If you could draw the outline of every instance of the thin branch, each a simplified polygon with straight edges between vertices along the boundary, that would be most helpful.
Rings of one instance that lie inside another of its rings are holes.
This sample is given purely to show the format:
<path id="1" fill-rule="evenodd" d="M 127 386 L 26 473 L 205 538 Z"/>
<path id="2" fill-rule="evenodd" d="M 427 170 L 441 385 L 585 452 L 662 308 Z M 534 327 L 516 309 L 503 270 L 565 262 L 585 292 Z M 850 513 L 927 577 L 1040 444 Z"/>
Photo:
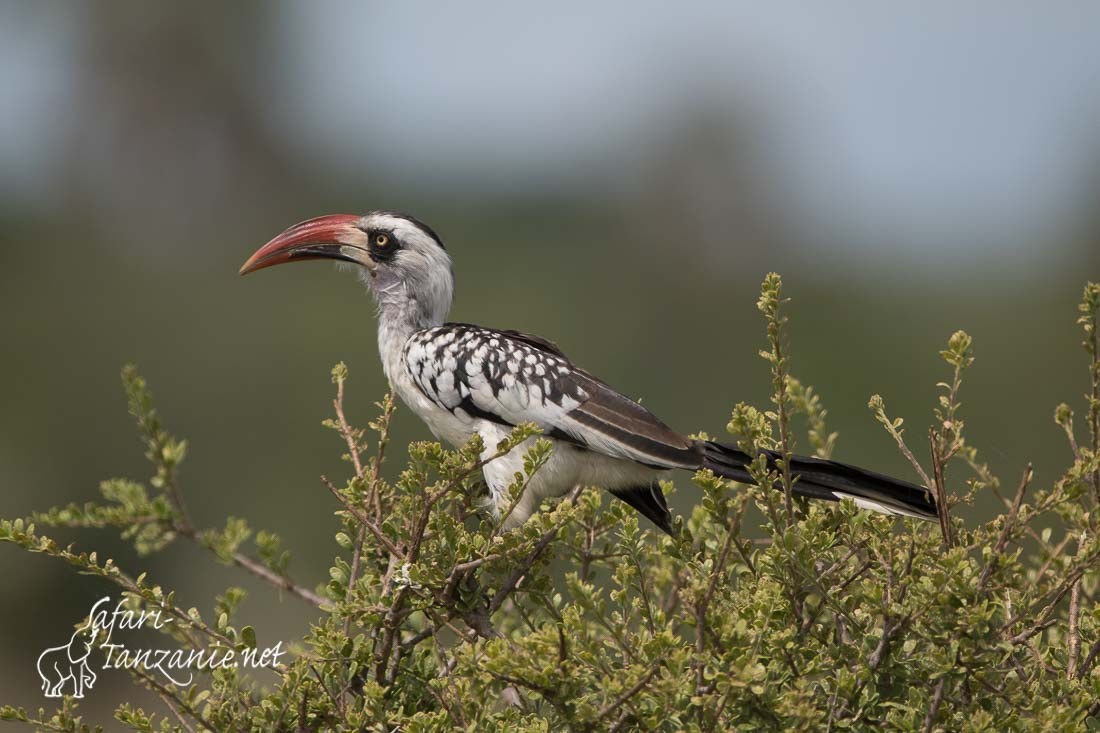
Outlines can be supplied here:
<path id="1" fill-rule="evenodd" d="M 998 559 L 1004 551 L 1011 535 L 1016 526 L 1020 509 L 1027 489 L 1033 476 L 1032 464 L 1028 462 L 1025 467 L 1024 472 L 1013 499 L 1000 534 L 994 546 L 991 558 L 983 570 L 978 583 L 978 589 L 979 593 L 984 590 L 991 576 L 996 563 Z"/>
<path id="2" fill-rule="evenodd" d="M 337 394 L 333 402 L 338 431 L 346 442 L 357 480 L 362 483 L 366 481 L 365 473 L 361 460 L 362 447 L 359 442 L 362 432 L 352 428 L 346 417 L 344 409 L 345 380 L 344 376 L 336 376 Z M 364 526 L 360 526 L 354 547 L 348 576 L 347 593 L 352 593 L 359 576 L 362 551 L 366 530 Z M 369 489 L 372 493 L 376 491 L 376 478 L 369 483 Z M 373 474 L 377 475 L 381 460 L 380 457 L 375 463 Z M 345 620 L 345 634 L 350 631 L 350 618 Z M 388 432 L 388 420 L 382 419 L 383 430 Z M 384 446 L 380 441 L 380 452 Z"/>
<path id="3" fill-rule="evenodd" d="M 1024 642 L 1054 624 L 1058 620 L 1053 615 L 1057 606 L 1071 589 L 1080 579 L 1084 572 L 1083 568 L 1078 567 L 1071 572 L 1066 579 L 1056 590 L 1037 621 L 1029 628 L 1008 639 L 1011 643 L 1016 644 Z M 1021 619 L 1023 611 L 1006 622 L 1004 627 L 1006 631 Z"/>
<path id="4" fill-rule="evenodd" d="M 1078 664 L 1081 643 L 1079 632 L 1079 623 L 1081 600 L 1081 581 L 1079 578 L 1073 585 L 1071 590 L 1068 617 L 1067 662 L 1066 675 L 1067 679 L 1074 679 L 1077 675 Z"/>
<path id="5" fill-rule="evenodd" d="M 131 673 L 142 682 L 161 699 L 183 726 L 191 733 L 197 733 L 195 729 L 182 714 L 185 713 L 202 726 L 205 731 L 211 729 L 199 710 L 196 710 L 185 701 L 176 696 L 174 692 L 159 682 L 139 666 L 131 668 Z"/>
<path id="6" fill-rule="evenodd" d="M 176 511 L 177 517 L 177 522 L 180 529 L 186 532 L 193 532 L 194 529 L 184 504 L 176 481 L 174 469 L 168 471 L 166 480 L 167 494 L 169 499 Z"/>
<path id="7" fill-rule="evenodd" d="M 291 578 L 275 572 L 260 562 L 239 551 L 234 551 L 228 556 L 234 564 L 273 586 L 318 607 L 325 603 L 325 599 L 309 589 L 294 582 Z M 217 554 L 213 547 L 204 541 L 202 534 L 192 529 L 179 526 L 175 528 L 179 535 Z"/>
<path id="8" fill-rule="evenodd" d="M 779 446 L 783 461 L 781 474 L 784 492 L 784 506 L 789 521 L 794 521 L 793 488 L 792 474 L 789 463 L 793 454 L 793 443 L 790 431 L 790 398 L 788 392 L 788 379 L 785 356 L 783 349 L 783 330 L 786 320 L 781 313 L 781 308 L 784 301 L 781 296 L 781 283 L 776 276 L 773 281 L 770 274 L 765 281 L 765 285 L 770 284 L 775 288 L 768 299 L 762 289 L 761 306 L 767 320 L 767 333 L 772 348 L 771 359 L 774 391 L 773 400 L 776 406 L 776 414 L 780 435 Z"/>
<path id="9" fill-rule="evenodd" d="M 371 467 L 371 471 L 369 479 L 370 499 L 375 512 L 375 521 L 382 521 L 381 495 L 379 482 L 381 467 L 384 462 L 386 449 L 390 440 L 390 426 L 396 407 L 396 402 L 394 398 L 394 392 L 390 391 L 382 401 L 383 413 L 380 417 L 378 424 L 380 428 L 376 455 Z"/>
<path id="10" fill-rule="evenodd" d="M 517 566 L 489 603 L 488 612 L 490 616 L 498 610 L 505 601 L 518 586 L 534 564 L 559 533 L 561 526 L 556 526 L 544 532 L 528 557 Z M 566 499 L 571 503 L 575 503 L 583 488 L 582 486 L 576 486 Z"/>
<path id="11" fill-rule="evenodd" d="M 705 669 L 702 662 L 707 631 L 707 613 L 717 587 L 719 576 L 723 574 L 732 546 L 739 545 L 738 536 L 740 532 L 732 527 L 727 527 L 726 535 L 709 578 L 707 587 L 695 607 L 696 625 L 695 649 L 696 657 L 692 665 L 695 669 L 696 683 L 696 695 L 703 687 Z M 700 723 L 703 724 L 703 709 L 700 705 L 699 710 Z M 747 494 L 741 505 L 742 512 L 747 498 Z M 735 520 L 739 527 L 740 511 Z"/>
<path id="12" fill-rule="evenodd" d="M 870 399 L 868 405 L 874 412 L 876 418 L 883 426 L 895 441 L 901 453 L 910 463 L 923 482 L 924 487 L 929 488 L 933 487 L 933 482 L 909 448 L 904 439 L 902 432 L 898 429 L 901 423 L 900 419 L 896 423 L 891 421 L 885 411 L 885 406 L 881 396 L 874 394 Z"/>
<path id="13" fill-rule="evenodd" d="M 631 698 L 644 688 L 661 669 L 663 665 L 663 660 L 659 660 L 648 672 L 639 679 L 637 683 L 627 690 L 622 693 L 613 701 L 600 710 L 596 718 L 596 723 L 598 723 L 606 718 L 627 702 Z"/>
<path id="14" fill-rule="evenodd" d="M 470 464 L 444 486 L 428 495 L 413 530 L 412 535 L 403 558 L 405 563 L 413 563 L 417 561 L 430 517 L 435 504 L 460 484 L 467 476 L 491 462 L 507 454 L 513 448 L 506 445 L 486 458 Z M 399 625 L 408 614 L 404 609 L 409 590 L 409 586 L 403 586 L 396 593 L 389 609 L 384 618 L 381 648 L 375 651 L 375 680 L 380 684 L 385 684 L 390 658 L 398 632 Z M 391 567 L 402 554 L 391 554 Z M 374 531 L 373 522 L 364 524 Z M 379 529 L 377 536 L 383 536 Z M 495 609 L 489 609 L 490 616 Z"/>
<path id="15" fill-rule="evenodd" d="M 1083 315 L 1078 321 L 1084 328 L 1087 339 L 1082 343 L 1090 356 L 1089 365 L 1090 386 L 1087 421 L 1090 431 L 1092 453 L 1094 457 L 1100 454 L 1100 343 L 1098 337 L 1096 301 L 1100 296 L 1100 286 L 1090 281 L 1086 286 L 1083 301 L 1079 308 Z M 1100 468 L 1092 472 L 1090 479 L 1092 489 L 1094 505 L 1100 504 Z"/>
<path id="16" fill-rule="evenodd" d="M 321 606 L 327 601 L 316 593 L 294 582 L 290 578 L 276 573 L 261 563 L 240 552 L 235 552 L 230 556 L 235 564 L 270 584 L 306 601 L 317 608 Z"/>
<path id="17" fill-rule="evenodd" d="M 365 475 L 360 456 L 361 448 L 358 442 L 358 432 L 350 426 L 346 418 L 343 407 L 345 378 L 336 378 L 337 395 L 333 402 L 334 409 L 337 419 L 338 431 L 346 442 L 357 479 L 364 479 Z"/>
<path id="18" fill-rule="evenodd" d="M 1061 558 L 1066 548 L 1074 538 L 1071 533 L 1067 533 L 1057 546 L 1049 549 L 1050 555 L 1040 568 L 1032 584 L 1033 586 L 1037 586 L 1046 576 L 1055 561 Z M 1043 543 L 1040 534 L 1030 527 L 1027 527 L 1028 534 L 1046 550 L 1048 546 Z"/>
<path id="19" fill-rule="evenodd" d="M 340 502 L 348 512 L 352 514 L 362 525 L 371 531 L 382 546 L 392 555 L 402 558 L 404 554 L 369 518 L 347 500 L 325 475 L 321 475 L 321 481 Z"/>
<path id="20" fill-rule="evenodd" d="M 944 696 L 945 684 L 946 677 L 941 677 L 935 687 L 929 709 L 923 721 L 922 729 L 923 733 L 931 733 L 933 726 L 938 715 L 938 712 Z"/>
<path id="21" fill-rule="evenodd" d="M 1078 677 L 1083 678 L 1091 668 L 1098 655 L 1100 655 L 1100 639 L 1091 646 L 1085 659 L 1079 667 L 1078 672 Z"/>
<path id="22" fill-rule="evenodd" d="M 830 701 L 829 711 L 827 719 L 826 733 L 831 733 L 834 721 L 836 719 L 837 705 L 840 684 L 834 686 Z"/>
<path id="23" fill-rule="evenodd" d="M 939 521 L 945 547 L 950 550 L 953 546 L 953 539 L 949 513 L 949 509 L 944 482 L 944 457 L 940 451 L 942 441 L 938 441 L 934 428 L 929 428 L 929 434 L 934 480 L 934 485 Z"/>

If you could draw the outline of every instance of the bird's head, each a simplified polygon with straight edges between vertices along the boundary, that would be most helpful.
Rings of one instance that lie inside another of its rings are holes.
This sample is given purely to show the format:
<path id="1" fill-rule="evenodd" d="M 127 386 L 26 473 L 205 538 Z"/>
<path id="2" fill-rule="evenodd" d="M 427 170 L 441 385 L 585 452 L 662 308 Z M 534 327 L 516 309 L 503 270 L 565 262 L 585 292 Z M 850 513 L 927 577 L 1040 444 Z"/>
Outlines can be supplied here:
<path id="1" fill-rule="evenodd" d="M 438 236 L 428 226 L 409 216 L 387 211 L 375 211 L 362 216 L 340 214 L 317 217 L 290 227 L 256 251 L 240 269 L 241 275 L 286 262 L 313 259 L 329 259 L 348 263 L 356 269 L 375 297 L 381 308 L 412 308 L 421 310 L 426 320 L 442 323 L 451 304 L 454 282 L 451 260 Z"/>

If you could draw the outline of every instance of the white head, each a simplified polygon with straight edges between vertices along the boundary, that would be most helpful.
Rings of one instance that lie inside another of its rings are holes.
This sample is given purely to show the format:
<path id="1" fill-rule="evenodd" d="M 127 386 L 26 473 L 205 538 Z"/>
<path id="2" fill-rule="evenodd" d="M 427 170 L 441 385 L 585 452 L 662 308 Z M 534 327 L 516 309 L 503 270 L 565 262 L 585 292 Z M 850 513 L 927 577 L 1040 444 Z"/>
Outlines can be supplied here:
<path id="1" fill-rule="evenodd" d="M 259 249 L 239 270 L 243 274 L 285 262 L 309 259 L 333 259 L 353 264 L 379 304 L 382 320 L 406 320 L 412 328 L 425 328 L 443 324 L 451 305 L 454 289 L 452 262 L 441 241 L 431 228 L 410 216 L 388 211 L 374 211 L 362 216 L 332 215 L 315 218 L 291 227 Z"/>

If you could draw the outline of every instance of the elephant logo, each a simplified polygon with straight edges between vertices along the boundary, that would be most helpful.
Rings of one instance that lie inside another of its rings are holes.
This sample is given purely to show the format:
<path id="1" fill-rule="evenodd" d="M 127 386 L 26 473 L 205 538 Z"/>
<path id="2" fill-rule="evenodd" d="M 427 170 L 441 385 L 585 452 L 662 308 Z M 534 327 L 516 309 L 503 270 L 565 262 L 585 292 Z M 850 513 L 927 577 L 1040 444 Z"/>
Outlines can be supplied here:
<path id="1" fill-rule="evenodd" d="M 90 689 L 96 680 L 96 675 L 89 666 L 88 662 L 97 634 L 94 616 L 96 607 L 109 599 L 104 597 L 94 606 L 86 624 L 78 627 L 67 644 L 46 649 L 38 658 L 37 669 L 42 681 L 42 691 L 46 697 L 55 698 L 70 694 L 75 698 L 83 698 L 85 690 Z"/>

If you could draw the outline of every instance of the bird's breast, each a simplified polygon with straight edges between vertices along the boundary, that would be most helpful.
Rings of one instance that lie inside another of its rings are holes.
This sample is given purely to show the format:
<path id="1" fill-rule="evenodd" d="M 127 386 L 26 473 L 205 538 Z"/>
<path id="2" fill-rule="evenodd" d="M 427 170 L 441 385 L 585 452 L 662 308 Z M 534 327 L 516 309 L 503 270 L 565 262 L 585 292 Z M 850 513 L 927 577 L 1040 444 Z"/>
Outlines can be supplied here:
<path id="1" fill-rule="evenodd" d="M 457 447 L 464 445 L 476 431 L 475 421 L 463 418 L 440 406 L 426 397 L 416 385 L 406 369 L 399 369 L 395 374 L 391 384 L 399 398 L 429 429 L 437 439 Z"/>

